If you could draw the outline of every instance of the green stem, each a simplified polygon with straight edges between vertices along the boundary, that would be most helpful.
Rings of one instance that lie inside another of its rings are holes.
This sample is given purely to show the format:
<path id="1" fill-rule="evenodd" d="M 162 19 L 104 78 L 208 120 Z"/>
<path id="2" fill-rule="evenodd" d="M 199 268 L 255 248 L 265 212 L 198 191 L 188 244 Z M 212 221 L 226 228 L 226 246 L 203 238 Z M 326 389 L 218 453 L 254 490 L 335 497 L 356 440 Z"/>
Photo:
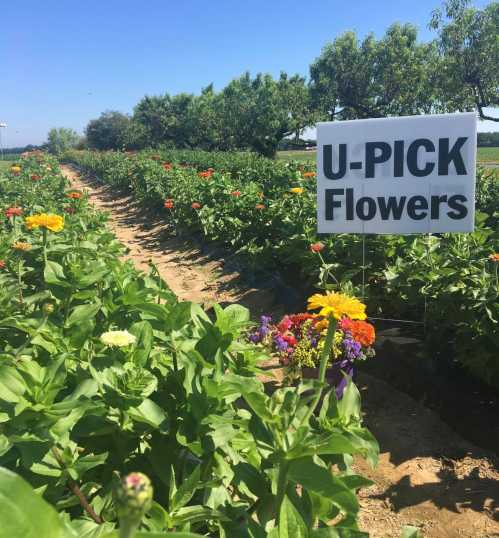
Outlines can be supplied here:
<path id="1" fill-rule="evenodd" d="M 309 408 L 302 420 L 300 426 L 306 425 L 314 412 L 321 398 L 326 375 L 327 364 L 330 357 L 337 325 L 336 319 L 331 314 L 328 318 L 329 323 L 324 346 L 322 351 L 319 369 L 318 379 L 321 385 L 317 391 L 316 395 Z"/>
<path id="2" fill-rule="evenodd" d="M 23 297 L 23 293 L 22 272 L 22 266 L 23 264 L 21 258 L 18 263 L 18 278 L 19 294 L 19 298 L 20 304 L 22 307 L 24 302 Z"/>
<path id="3" fill-rule="evenodd" d="M 125 519 L 120 521 L 119 536 L 119 538 L 133 538 L 135 535 L 136 530 L 138 529 L 139 525 L 131 522 Z"/>
<path id="4" fill-rule="evenodd" d="M 45 265 L 47 264 L 47 229 L 45 228 L 43 228 L 43 253 Z"/>
<path id="5" fill-rule="evenodd" d="M 279 526 L 280 520 L 280 509 L 286 492 L 287 486 L 287 473 L 289 469 L 289 461 L 284 461 L 280 463 L 279 467 L 277 483 L 277 488 L 275 506 L 275 515 L 276 525 Z"/>

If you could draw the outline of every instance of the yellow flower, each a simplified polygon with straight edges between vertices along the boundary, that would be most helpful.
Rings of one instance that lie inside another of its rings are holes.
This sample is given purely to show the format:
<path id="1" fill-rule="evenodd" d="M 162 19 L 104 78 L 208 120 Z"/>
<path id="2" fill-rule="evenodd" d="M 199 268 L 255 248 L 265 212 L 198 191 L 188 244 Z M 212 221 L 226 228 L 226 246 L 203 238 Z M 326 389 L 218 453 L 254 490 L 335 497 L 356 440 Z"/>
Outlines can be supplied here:
<path id="1" fill-rule="evenodd" d="M 21 167 L 18 165 L 12 165 L 11 168 L 12 173 L 17 174 L 19 174 L 21 171 Z"/>
<path id="2" fill-rule="evenodd" d="M 332 292 L 326 292 L 327 295 L 315 294 L 308 298 L 308 310 L 320 309 L 319 315 L 326 317 L 332 314 L 334 318 L 339 319 L 345 316 L 351 319 L 358 319 L 363 320 L 367 318 L 365 311 L 366 306 L 357 299 L 343 294 Z"/>
<path id="3" fill-rule="evenodd" d="M 18 241 L 13 243 L 12 248 L 16 250 L 24 251 L 28 251 L 32 249 L 32 245 L 28 242 L 22 242 Z"/>
<path id="4" fill-rule="evenodd" d="M 41 227 L 49 230 L 55 232 L 61 231 L 64 227 L 64 221 L 63 217 L 57 215 L 51 214 L 47 214 L 43 213 L 26 217 L 25 221 L 27 226 L 30 230 Z"/>
<path id="5" fill-rule="evenodd" d="M 294 188 L 290 188 L 290 192 L 296 194 L 302 194 L 304 190 L 302 187 L 292 187 Z"/>
<path id="6" fill-rule="evenodd" d="M 116 330 L 114 331 L 109 331 L 104 333 L 100 336 L 100 340 L 107 346 L 112 347 L 124 347 L 132 344 L 136 342 L 136 337 L 130 333 L 126 330 Z"/>

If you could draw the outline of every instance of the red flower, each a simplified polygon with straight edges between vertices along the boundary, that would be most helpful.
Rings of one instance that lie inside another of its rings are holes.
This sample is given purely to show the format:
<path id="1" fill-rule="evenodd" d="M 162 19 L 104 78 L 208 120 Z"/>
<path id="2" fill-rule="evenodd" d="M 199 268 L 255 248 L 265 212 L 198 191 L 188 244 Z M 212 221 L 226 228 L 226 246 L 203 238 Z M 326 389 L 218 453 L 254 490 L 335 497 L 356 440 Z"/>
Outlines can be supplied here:
<path id="1" fill-rule="evenodd" d="M 373 344 L 375 340 L 375 331 L 374 326 L 367 322 L 359 320 L 352 320 L 348 318 L 343 318 L 339 324 L 341 330 L 350 332 L 353 338 L 359 343 L 364 346 L 369 346 Z"/>
<path id="2" fill-rule="evenodd" d="M 165 170 L 171 170 L 173 167 L 174 166 L 170 163 L 163 163 L 163 165 L 162 165 Z"/>
<path id="3" fill-rule="evenodd" d="M 191 205 L 191 208 L 196 210 L 201 208 L 201 204 L 197 202 L 193 202 Z"/>
<path id="4" fill-rule="evenodd" d="M 209 169 L 205 171 L 203 171 L 198 173 L 198 176 L 204 178 L 209 178 L 212 176 L 213 172 L 214 171 Z"/>
<path id="5" fill-rule="evenodd" d="M 297 341 L 294 335 L 284 335 L 282 338 L 291 346 L 293 347 L 296 346 L 297 342 Z"/>
<path id="6" fill-rule="evenodd" d="M 292 320 L 286 315 L 277 326 L 278 330 L 281 334 L 284 333 L 290 329 L 292 325 Z"/>
<path id="7" fill-rule="evenodd" d="M 312 252 L 317 253 L 321 252 L 325 247 L 325 245 L 321 242 L 317 242 L 310 245 L 310 249 Z"/>
<path id="8" fill-rule="evenodd" d="M 1 269 L 5 268 L 6 264 L 5 261 L 1 260 L 0 261 L 0 269 Z"/>
<path id="9" fill-rule="evenodd" d="M 238 197 L 241 196 L 241 191 L 237 190 L 230 192 L 230 195 L 234 197 Z"/>
<path id="10" fill-rule="evenodd" d="M 41 176 L 34 174 L 35 175 L 31 175 L 31 180 L 33 181 L 37 181 L 41 179 Z"/>
<path id="11" fill-rule="evenodd" d="M 8 219 L 9 218 L 16 216 L 21 216 L 23 211 L 22 210 L 21 208 L 17 207 L 10 207 L 5 211 L 5 215 Z"/>
<path id="12" fill-rule="evenodd" d="M 167 198 L 164 203 L 164 207 L 167 209 L 173 209 L 174 205 L 174 202 L 172 198 Z"/>

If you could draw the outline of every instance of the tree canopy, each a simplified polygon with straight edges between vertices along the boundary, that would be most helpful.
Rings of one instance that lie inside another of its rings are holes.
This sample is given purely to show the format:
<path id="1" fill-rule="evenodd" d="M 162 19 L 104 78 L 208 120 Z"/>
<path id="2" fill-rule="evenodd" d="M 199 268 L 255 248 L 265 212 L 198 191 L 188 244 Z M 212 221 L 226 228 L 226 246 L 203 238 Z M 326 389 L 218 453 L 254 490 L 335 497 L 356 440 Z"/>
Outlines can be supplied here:
<path id="1" fill-rule="evenodd" d="M 146 96 L 138 102 L 131 117 L 115 111 L 108 111 L 89 123 L 86 132 L 89 146 L 99 149 L 138 148 L 162 145 L 181 148 L 198 148 L 208 150 L 228 150 L 249 149 L 272 157 L 283 139 L 292 137 L 298 141 L 305 128 L 321 120 L 353 119 L 476 110 L 482 119 L 499 120 L 486 114 L 485 107 L 499 107 L 499 37 L 499 3 L 493 2 L 481 10 L 470 6 L 470 0 L 447 0 L 441 8 L 433 12 L 429 25 L 436 33 L 435 39 L 427 42 L 419 41 L 416 27 L 410 24 L 392 24 L 379 39 L 370 34 L 361 39 L 351 31 L 338 36 L 325 46 L 320 55 L 311 65 L 309 78 L 282 72 L 279 77 L 261 73 L 253 76 L 247 71 L 217 92 L 211 83 L 198 95 L 187 93 Z"/>

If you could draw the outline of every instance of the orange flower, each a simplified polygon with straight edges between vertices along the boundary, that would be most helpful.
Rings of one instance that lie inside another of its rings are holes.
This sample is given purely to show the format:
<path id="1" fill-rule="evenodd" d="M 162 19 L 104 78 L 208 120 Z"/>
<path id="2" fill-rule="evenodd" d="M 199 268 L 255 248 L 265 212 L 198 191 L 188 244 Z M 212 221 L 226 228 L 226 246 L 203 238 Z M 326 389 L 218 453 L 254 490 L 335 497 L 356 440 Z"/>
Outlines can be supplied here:
<path id="1" fill-rule="evenodd" d="M 172 198 L 167 198 L 164 203 L 164 207 L 167 209 L 173 209 L 174 205 L 174 202 Z"/>
<path id="2" fill-rule="evenodd" d="M 310 245 L 310 249 L 312 252 L 317 253 L 321 252 L 325 247 L 325 245 L 321 242 L 317 242 Z"/>
<path id="3" fill-rule="evenodd" d="M 162 165 L 165 170 L 171 170 L 173 167 L 174 166 L 170 163 L 164 162 L 166 163 L 162 163 L 164 164 Z"/>
<path id="4" fill-rule="evenodd" d="M 73 191 L 66 194 L 66 197 L 72 199 L 80 199 L 83 197 L 83 193 L 82 193 L 78 191 Z"/>
<path id="5" fill-rule="evenodd" d="M 16 216 L 21 216 L 22 214 L 22 209 L 18 207 L 10 207 L 5 211 L 5 215 L 8 219 L 9 218 Z"/>
<path id="6" fill-rule="evenodd" d="M 34 174 L 35 175 L 31 175 L 31 180 L 33 181 L 37 181 L 41 179 L 41 176 Z"/>
<path id="7" fill-rule="evenodd" d="M 203 171 L 198 173 L 198 176 L 204 178 L 209 178 L 212 176 L 213 172 L 213 170 L 211 169 L 207 169 L 209 170 Z"/>
<path id="8" fill-rule="evenodd" d="M 499 253 L 494 253 L 489 255 L 489 260 L 495 263 L 499 263 Z"/>
<path id="9" fill-rule="evenodd" d="M 311 171 L 307 172 L 305 172 L 303 173 L 303 177 L 306 178 L 315 177 L 316 175 L 316 173 Z"/>
<path id="10" fill-rule="evenodd" d="M 375 340 L 375 331 L 374 326 L 369 323 L 359 320 L 353 320 L 345 318 L 340 321 L 340 328 L 347 331 L 351 333 L 353 338 L 359 343 L 364 346 L 369 346 L 373 344 Z"/>
<path id="11" fill-rule="evenodd" d="M 191 209 L 192 208 L 196 210 L 201 208 L 201 204 L 197 202 L 193 202 L 191 205 Z"/>
<path id="12" fill-rule="evenodd" d="M 265 205 L 263 204 L 257 204 L 255 207 L 256 209 L 261 210 L 265 209 Z"/>
<path id="13" fill-rule="evenodd" d="M 241 196 L 241 191 L 237 190 L 230 192 L 230 195 L 234 197 L 238 197 Z"/>

